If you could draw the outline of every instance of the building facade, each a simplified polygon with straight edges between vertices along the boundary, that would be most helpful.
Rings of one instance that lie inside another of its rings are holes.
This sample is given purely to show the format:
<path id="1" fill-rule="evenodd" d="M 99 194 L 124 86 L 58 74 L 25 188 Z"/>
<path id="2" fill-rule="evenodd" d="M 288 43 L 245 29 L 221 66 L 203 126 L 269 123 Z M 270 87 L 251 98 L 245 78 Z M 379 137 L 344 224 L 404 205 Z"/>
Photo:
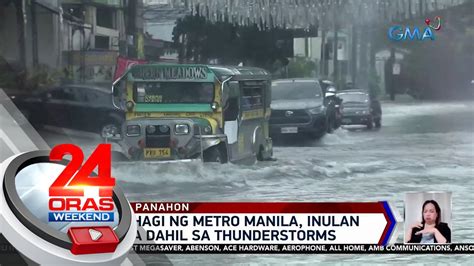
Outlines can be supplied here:
<path id="1" fill-rule="evenodd" d="M 123 0 L 62 0 L 62 8 L 64 21 L 62 30 L 63 42 L 63 47 L 62 51 L 64 68 L 67 79 L 74 82 L 81 82 L 85 83 L 90 82 L 96 83 L 111 82 L 113 77 L 117 58 L 126 45 L 125 20 L 123 9 L 124 5 Z"/>
<path id="2" fill-rule="evenodd" d="M 124 10 L 125 0 L 0 0 L 0 52 L 0 56 L 11 65 L 17 65 L 26 69 L 31 73 L 35 68 L 48 69 L 48 72 L 56 72 L 65 82 L 82 83 L 92 82 L 97 83 L 112 82 L 117 58 L 120 53 L 126 54 L 127 41 Z"/>
<path id="3" fill-rule="evenodd" d="M 0 56 L 9 63 L 21 66 L 30 69 L 36 66 L 47 66 L 51 68 L 57 68 L 61 66 L 61 61 L 60 16 L 61 12 L 58 0 L 34 0 L 30 1 L 20 0 L 0 0 Z"/>

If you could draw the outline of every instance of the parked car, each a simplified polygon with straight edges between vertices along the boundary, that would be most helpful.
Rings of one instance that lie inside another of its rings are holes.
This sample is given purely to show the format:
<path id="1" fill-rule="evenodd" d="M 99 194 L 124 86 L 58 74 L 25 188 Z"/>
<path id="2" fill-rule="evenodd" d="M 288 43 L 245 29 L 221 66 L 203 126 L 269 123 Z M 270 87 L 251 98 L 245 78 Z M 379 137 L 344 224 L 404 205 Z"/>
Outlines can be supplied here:
<path id="1" fill-rule="evenodd" d="M 125 119 L 123 111 L 114 107 L 112 103 L 112 94 L 110 89 L 87 85 L 66 85 L 40 92 L 36 92 L 28 96 L 16 96 L 11 98 L 26 118 L 36 127 L 46 125 L 98 133 L 104 138 L 114 134 L 119 134 L 121 125 Z"/>
<path id="2" fill-rule="evenodd" d="M 281 80 L 276 80 L 272 82 L 272 96 L 270 124 L 272 136 L 294 134 L 300 133 L 305 134 L 313 138 L 319 138 L 329 131 L 327 127 L 331 124 L 330 120 L 335 115 L 329 112 L 325 104 L 324 95 L 319 80 L 315 79 L 283 79 Z"/>
<path id="3" fill-rule="evenodd" d="M 381 127 L 382 112 L 379 100 L 371 99 L 369 95 L 366 91 L 360 90 L 345 90 L 345 91 L 338 93 L 338 97 L 342 99 L 342 125 L 365 125 L 368 129 L 372 129 L 375 123 L 376 127 Z"/>

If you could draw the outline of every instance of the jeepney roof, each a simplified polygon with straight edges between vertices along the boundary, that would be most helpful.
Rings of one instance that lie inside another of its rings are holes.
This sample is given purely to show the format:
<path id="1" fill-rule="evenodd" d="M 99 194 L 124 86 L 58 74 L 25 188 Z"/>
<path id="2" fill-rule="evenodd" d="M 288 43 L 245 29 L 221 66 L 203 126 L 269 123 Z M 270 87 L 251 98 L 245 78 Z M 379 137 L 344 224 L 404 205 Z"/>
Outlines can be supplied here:
<path id="1" fill-rule="evenodd" d="M 161 63 L 151 63 L 149 64 L 140 64 L 134 65 L 127 70 L 122 76 L 119 80 L 126 76 L 133 68 L 137 68 L 145 66 L 172 66 L 197 66 L 206 67 L 210 69 L 216 76 L 220 80 L 224 80 L 232 76 L 232 80 L 271 80 L 271 74 L 265 70 L 261 68 L 255 67 L 231 66 L 210 65 L 196 64 L 183 64 Z"/>
<path id="2" fill-rule="evenodd" d="M 208 67 L 217 75 L 219 79 L 224 79 L 228 77 L 233 76 L 233 80 L 267 80 L 271 79 L 270 73 L 265 70 L 261 68 L 254 67 L 232 66 L 225 66 L 209 65 Z"/>

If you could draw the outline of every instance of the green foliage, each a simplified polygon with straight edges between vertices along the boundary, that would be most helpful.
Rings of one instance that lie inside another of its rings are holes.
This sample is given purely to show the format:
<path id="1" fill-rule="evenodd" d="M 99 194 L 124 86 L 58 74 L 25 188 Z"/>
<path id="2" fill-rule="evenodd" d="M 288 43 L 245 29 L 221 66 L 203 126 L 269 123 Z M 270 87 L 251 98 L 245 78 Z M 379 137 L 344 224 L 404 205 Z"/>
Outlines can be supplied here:
<path id="1" fill-rule="evenodd" d="M 0 88 L 9 88 L 16 87 L 16 76 L 10 73 L 2 71 L 0 67 Z"/>
<path id="2" fill-rule="evenodd" d="M 62 76 L 61 72 L 54 70 L 45 65 L 40 65 L 28 72 L 27 70 L 16 63 L 9 63 L 0 56 L 0 87 L 8 90 L 25 91 L 31 91 L 40 88 L 53 86 L 53 85 L 58 83 L 58 82 Z"/>
<path id="3" fill-rule="evenodd" d="M 180 61 L 187 61 L 194 60 L 195 63 L 207 63 L 213 59 L 218 59 L 221 64 L 226 64 L 235 65 L 242 62 L 246 65 L 258 66 L 270 70 L 274 70 L 275 62 L 280 61 L 281 65 L 286 65 L 289 61 L 285 58 L 290 56 L 288 49 L 285 49 L 285 42 L 292 41 L 292 35 L 289 30 L 275 29 L 260 31 L 256 25 L 248 26 L 240 26 L 225 22 L 219 22 L 213 23 L 200 16 L 187 16 L 178 20 L 173 32 L 173 39 L 174 45 L 180 52 Z"/>
<path id="4" fill-rule="evenodd" d="M 300 78 L 315 77 L 316 75 L 316 63 L 304 57 L 296 57 L 288 63 L 288 78 Z"/>
<path id="5" fill-rule="evenodd" d="M 23 87 L 23 83 L 26 79 L 26 70 L 18 64 L 12 63 L 7 62 L 4 58 L 0 56 L 0 88 L 7 89 L 18 88 Z"/>
<path id="6" fill-rule="evenodd" d="M 45 65 L 39 65 L 39 66 L 35 68 L 29 73 L 27 81 L 27 87 L 31 89 L 39 88 L 48 87 L 55 85 L 59 80 L 62 76 L 62 74 L 60 71 L 54 70 Z"/>

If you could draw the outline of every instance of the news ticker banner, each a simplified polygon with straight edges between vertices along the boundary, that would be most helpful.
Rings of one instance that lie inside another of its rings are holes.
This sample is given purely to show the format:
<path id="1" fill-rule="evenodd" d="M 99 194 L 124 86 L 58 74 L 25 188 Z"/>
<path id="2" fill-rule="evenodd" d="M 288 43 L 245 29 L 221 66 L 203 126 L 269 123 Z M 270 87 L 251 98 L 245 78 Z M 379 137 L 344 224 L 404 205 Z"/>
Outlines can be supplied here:
<path id="1" fill-rule="evenodd" d="M 387 202 L 308 203 L 260 202 L 202 202 L 198 203 L 156 202 L 130 202 L 136 216 L 138 230 L 134 248 L 138 252 L 160 252 L 161 247 L 166 247 L 167 251 L 186 252 L 186 247 L 202 247 L 201 252 L 214 245 L 222 249 L 228 245 L 236 245 L 242 247 L 258 245 L 276 248 L 271 250 L 265 249 L 265 252 L 282 252 L 281 245 L 349 244 L 373 244 L 377 246 L 384 246 L 395 242 L 401 221 L 399 213 Z M 252 250 L 236 248 L 242 252 L 247 252 Z"/>
<path id="2" fill-rule="evenodd" d="M 153 254 L 157 253 L 174 254 L 204 254 L 208 253 L 231 254 L 474 254 L 474 244 L 468 244 L 459 243 L 455 244 L 391 244 L 384 246 L 373 244 L 169 244 L 165 245 L 155 244 L 137 244 L 133 246 L 133 250 L 139 254 Z"/>

